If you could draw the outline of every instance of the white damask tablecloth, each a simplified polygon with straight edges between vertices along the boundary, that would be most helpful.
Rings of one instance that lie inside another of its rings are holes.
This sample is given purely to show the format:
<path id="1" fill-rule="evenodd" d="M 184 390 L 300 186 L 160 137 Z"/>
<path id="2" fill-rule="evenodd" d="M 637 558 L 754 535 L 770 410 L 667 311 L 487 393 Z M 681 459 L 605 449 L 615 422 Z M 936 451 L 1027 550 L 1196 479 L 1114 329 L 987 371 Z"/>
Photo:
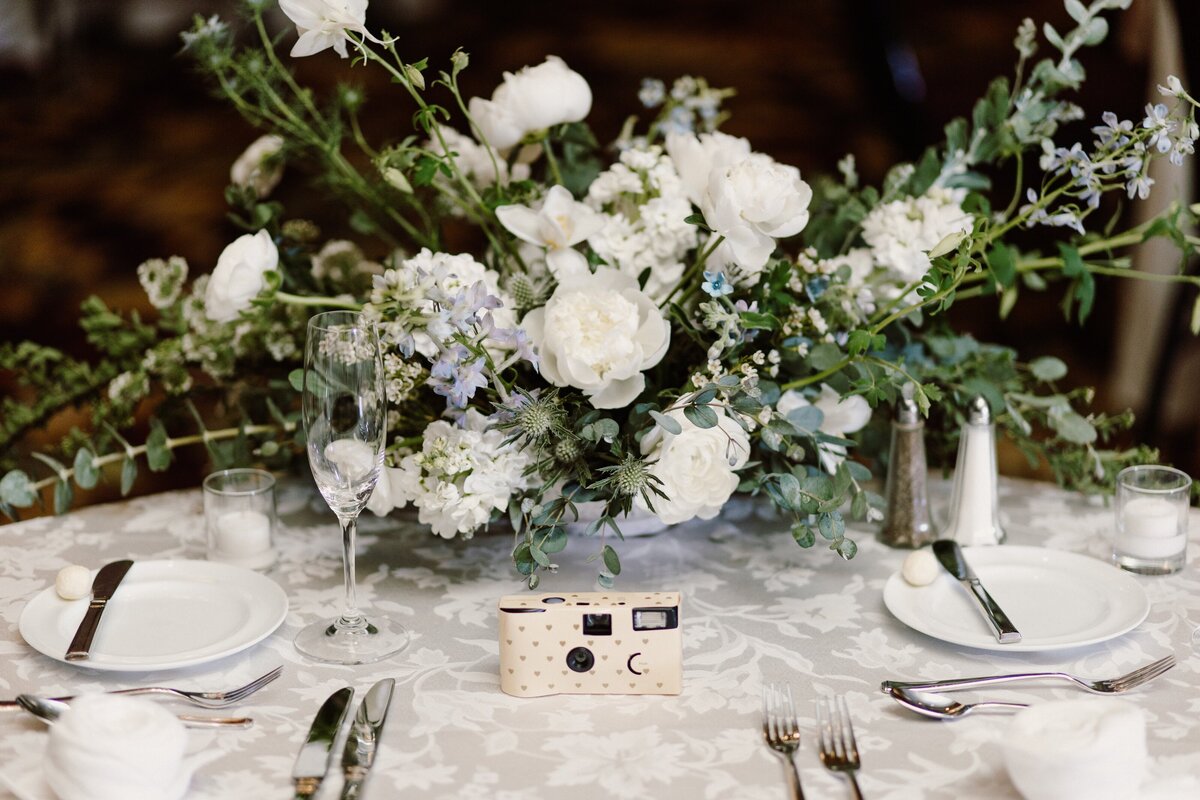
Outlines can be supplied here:
<path id="1" fill-rule="evenodd" d="M 301 625 L 331 614 L 341 599 L 340 545 L 333 517 L 311 493 L 296 486 L 281 493 L 280 560 L 268 574 L 285 588 L 292 608 L 282 629 L 255 648 L 204 667 L 134 676 L 93 673 L 38 655 L 17 634 L 21 608 L 69 562 L 95 566 L 114 558 L 197 558 L 203 552 L 200 492 L 168 493 L 0 527 L 0 694 L 75 692 L 159 682 L 201 689 L 232 687 L 283 662 L 285 674 L 242 707 L 257 723 L 247 731 L 191 732 L 193 749 L 214 757 L 196 773 L 189 799 L 290 798 L 290 767 L 317 706 L 334 689 L 349 683 L 363 693 L 377 678 L 394 677 L 398 686 L 368 796 L 521 800 L 560 798 L 785 798 L 782 767 L 760 740 L 760 689 L 764 681 L 789 681 L 798 699 L 803 740 L 798 760 L 808 799 L 849 797 L 844 781 L 823 771 L 814 749 L 812 697 L 828 691 L 847 696 L 862 753 L 861 788 L 870 799 L 1018 797 L 1003 768 L 1000 745 L 1010 718 L 980 715 L 946 724 L 913 716 L 878 692 L 880 680 L 959 676 L 1058 667 L 1096 678 L 1117 675 L 1174 651 L 1181 664 L 1130 698 L 1146 711 L 1157 797 L 1200 797 L 1200 648 L 1191 641 L 1200 620 L 1200 520 L 1193 518 L 1190 563 L 1180 575 L 1138 578 L 1153 601 L 1149 618 L 1133 632 L 1104 644 L 1052 654 L 997 654 L 949 645 L 906 628 L 889 614 L 881 601 L 883 585 L 905 556 L 858 532 L 859 555 L 848 564 L 827 551 L 798 549 L 783 523 L 749 501 L 735 504 L 717 521 L 689 524 L 619 545 L 624 567 L 618 590 L 680 589 L 683 593 L 684 691 L 679 697 L 562 696 L 520 700 L 499 692 L 496 598 L 520 590 L 509 563 L 510 536 L 486 535 L 467 541 L 442 541 L 410 520 L 365 520 L 359 553 L 360 601 L 401 619 L 415 634 L 410 648 L 389 663 L 351 668 L 305 663 L 290 644 Z M 1043 484 L 1003 481 L 1001 515 L 1012 541 L 1103 556 L 1112 510 Z M 11 710 L 0 716 L 0 773 L 19 784 L 34 784 L 46 733 L 38 722 Z M 542 581 L 548 592 L 592 589 L 594 542 L 576 538 L 558 560 L 564 568 Z M 1078 690 L 1047 684 L 988 693 L 1027 702 L 1081 696 Z M 319 796 L 336 798 L 341 779 L 332 774 Z M 945 485 L 933 486 L 935 509 L 944 499 Z"/>

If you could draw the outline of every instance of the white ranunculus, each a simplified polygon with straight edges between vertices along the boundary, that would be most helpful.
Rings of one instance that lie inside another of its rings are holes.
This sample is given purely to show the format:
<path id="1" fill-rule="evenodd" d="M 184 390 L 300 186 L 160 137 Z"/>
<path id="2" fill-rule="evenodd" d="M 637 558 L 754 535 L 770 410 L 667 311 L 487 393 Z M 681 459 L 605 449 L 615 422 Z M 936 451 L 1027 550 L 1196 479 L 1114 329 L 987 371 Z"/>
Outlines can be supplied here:
<path id="1" fill-rule="evenodd" d="M 347 33 L 353 31 L 375 41 L 379 41 L 366 30 L 365 19 L 368 0 L 280 0 L 279 5 L 284 14 L 296 25 L 299 38 L 290 52 L 291 57 L 300 57 L 313 55 L 331 47 L 343 58 L 347 57 Z"/>
<path id="2" fill-rule="evenodd" d="M 670 326 L 652 300 L 639 289 L 636 279 L 610 267 L 600 267 L 595 274 L 584 272 L 563 278 L 546 305 L 527 314 L 521 323 L 541 356 L 541 372 L 553 385 L 578 387 L 587 395 L 595 408 L 622 408 L 632 402 L 645 388 L 644 370 L 656 365 L 666 352 L 670 337 Z"/>
<path id="3" fill-rule="evenodd" d="M 751 155 L 751 148 L 748 140 L 719 132 L 699 134 L 669 133 L 666 138 L 666 149 L 677 170 L 688 198 L 694 205 L 701 207 L 708 190 L 710 175 L 715 170 L 728 168 Z"/>
<path id="4" fill-rule="evenodd" d="M 551 273 L 561 280 L 570 275 L 588 271 L 587 259 L 572 247 L 599 232 L 607 222 L 605 215 L 574 199 L 570 192 L 562 186 L 554 185 L 547 193 L 541 205 L 537 209 L 522 205 L 499 206 L 495 213 L 502 225 L 521 240 L 547 249 L 546 263 Z"/>
<path id="5" fill-rule="evenodd" d="M 238 158 L 231 167 L 230 178 L 233 184 L 240 187 L 253 189 L 259 198 L 265 198 L 278 185 L 283 173 L 283 161 L 275 158 L 283 148 L 284 142 L 278 135 L 268 134 L 257 138 Z"/>
<path id="6" fill-rule="evenodd" d="M 269 233 L 264 229 L 255 234 L 245 234 L 226 247 L 219 257 L 215 268 L 207 284 L 205 295 L 205 312 L 208 319 L 217 322 L 228 322 L 237 318 L 242 311 L 250 307 L 251 301 L 264 289 L 266 273 L 277 269 L 279 257 L 278 250 Z"/>
<path id="7" fill-rule="evenodd" d="M 759 273 L 766 264 L 775 246 L 775 239 L 796 235 L 805 227 L 809 219 L 808 206 L 812 198 L 811 188 L 801 179 L 799 170 L 791 166 L 780 164 L 766 155 L 755 153 L 728 167 L 714 169 L 709 176 L 707 196 L 701 206 L 706 221 L 715 232 L 724 237 L 742 270 L 748 273 Z"/>
<path id="8" fill-rule="evenodd" d="M 776 404 L 776 410 L 784 416 L 801 407 L 815 405 L 823 414 L 823 420 L 819 428 L 821 432 L 839 438 L 844 438 L 866 426 L 871 417 L 871 408 L 863 397 L 854 395 L 843 398 L 839 393 L 827 384 L 821 384 L 820 393 L 815 402 L 811 402 L 803 393 L 797 390 L 788 390 L 782 394 Z M 846 451 L 842 445 L 823 444 L 820 449 L 820 457 L 823 467 L 830 473 L 835 472 L 845 457 Z"/>
<path id="9" fill-rule="evenodd" d="M 582 121 L 590 111 L 592 100 L 590 87 L 582 76 L 572 70 L 558 56 L 549 56 L 542 64 L 525 68 L 515 73 L 505 73 L 503 83 L 494 91 L 490 101 L 475 97 L 470 99 L 468 107 L 471 115 L 492 147 L 503 150 L 516 145 L 526 134 L 546 129 L 557 124 Z"/>
<path id="10" fill-rule="evenodd" d="M 862 222 L 862 235 L 876 262 L 889 271 L 894 278 L 904 283 L 916 282 L 931 268 L 931 262 L 928 253 L 949 234 L 956 232 L 970 232 L 975 219 L 961 208 L 961 204 L 966 194 L 965 190 L 933 187 L 921 197 L 912 197 L 876 205 Z"/>
<path id="11" fill-rule="evenodd" d="M 718 425 L 705 429 L 693 425 L 679 409 L 666 414 L 678 422 L 682 429 L 680 434 L 671 434 L 656 426 L 641 442 L 642 451 L 652 462 L 650 470 L 662 482 L 659 488 L 667 495 L 667 499 L 652 495 L 653 511 L 665 524 L 676 524 L 696 518 L 709 519 L 715 517 L 737 488 L 740 481 L 736 471 L 746 465 L 750 452 L 749 434 L 725 413 L 718 413 Z M 639 496 L 636 501 L 640 507 L 646 508 L 645 501 Z"/>

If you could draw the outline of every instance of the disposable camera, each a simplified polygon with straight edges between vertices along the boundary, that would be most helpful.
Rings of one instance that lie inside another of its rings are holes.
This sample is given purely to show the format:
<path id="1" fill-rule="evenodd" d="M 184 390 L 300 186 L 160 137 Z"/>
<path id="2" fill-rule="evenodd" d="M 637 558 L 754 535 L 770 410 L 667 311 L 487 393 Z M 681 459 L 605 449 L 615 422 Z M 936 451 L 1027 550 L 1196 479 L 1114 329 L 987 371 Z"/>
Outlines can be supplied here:
<path id="1" fill-rule="evenodd" d="M 578 593 L 504 596 L 498 603 L 501 688 L 507 694 L 522 697 L 562 694 L 679 694 L 682 686 L 682 642 L 680 624 L 680 595 L 677 591 L 642 593 Z"/>

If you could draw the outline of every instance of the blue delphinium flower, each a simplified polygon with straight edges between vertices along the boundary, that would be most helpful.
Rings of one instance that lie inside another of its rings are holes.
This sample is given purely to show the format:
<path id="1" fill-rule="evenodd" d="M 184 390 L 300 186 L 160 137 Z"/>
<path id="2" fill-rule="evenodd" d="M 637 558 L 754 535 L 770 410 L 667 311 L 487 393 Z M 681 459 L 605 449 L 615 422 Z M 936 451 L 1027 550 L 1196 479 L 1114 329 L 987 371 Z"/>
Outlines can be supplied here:
<path id="1" fill-rule="evenodd" d="M 702 274 L 705 280 L 702 287 L 705 292 L 714 298 L 718 298 L 732 293 L 734 289 L 733 285 L 727 279 L 724 272 L 714 272 L 706 271 Z"/>

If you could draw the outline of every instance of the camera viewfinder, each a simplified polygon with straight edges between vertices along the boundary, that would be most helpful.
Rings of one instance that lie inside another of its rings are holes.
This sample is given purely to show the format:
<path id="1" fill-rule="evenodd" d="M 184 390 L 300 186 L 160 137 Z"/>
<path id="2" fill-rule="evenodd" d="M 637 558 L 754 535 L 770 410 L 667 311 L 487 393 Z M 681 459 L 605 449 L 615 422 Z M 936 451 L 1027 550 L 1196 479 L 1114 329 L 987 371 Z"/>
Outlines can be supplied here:
<path id="1" fill-rule="evenodd" d="M 612 636 L 612 619 L 611 614 L 583 614 L 583 631 L 586 636 Z"/>

